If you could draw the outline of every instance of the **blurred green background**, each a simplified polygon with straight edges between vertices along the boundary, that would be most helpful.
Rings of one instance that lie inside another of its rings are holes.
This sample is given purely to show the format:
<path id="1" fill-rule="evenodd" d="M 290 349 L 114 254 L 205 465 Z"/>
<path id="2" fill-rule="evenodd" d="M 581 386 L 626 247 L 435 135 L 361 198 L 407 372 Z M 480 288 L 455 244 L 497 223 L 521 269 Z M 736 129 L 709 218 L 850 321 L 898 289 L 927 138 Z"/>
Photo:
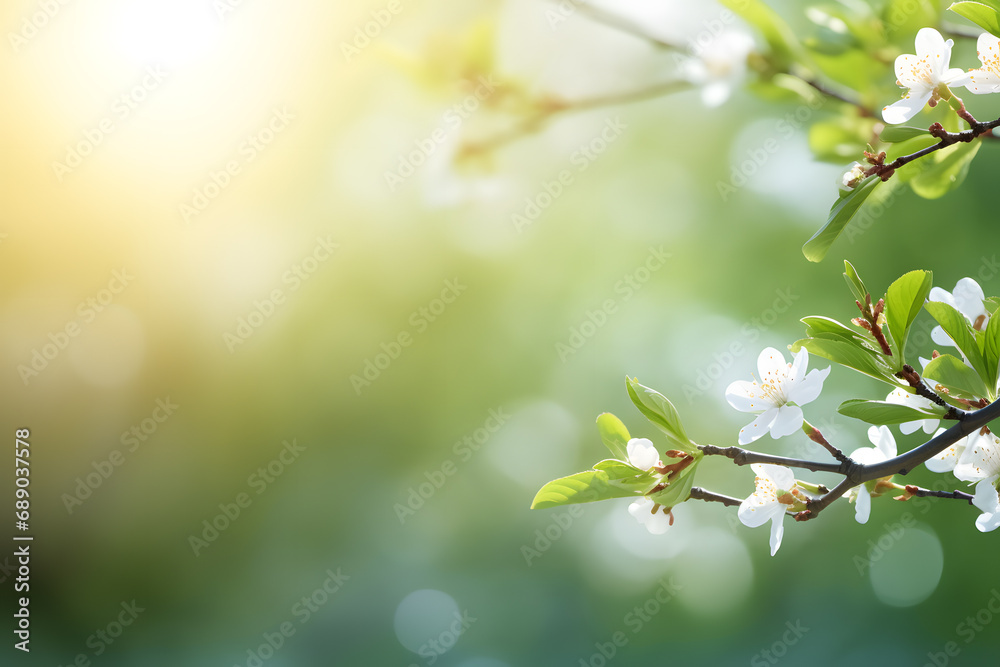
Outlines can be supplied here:
<path id="1" fill-rule="evenodd" d="M 788 132 L 800 103 L 767 103 L 738 88 L 721 108 L 706 108 L 696 91 L 552 116 L 496 147 L 459 160 L 458 143 L 481 143 L 516 126 L 526 99 L 593 99 L 672 79 L 675 58 L 575 10 L 554 26 L 548 12 L 563 6 L 530 1 L 446 3 L 87 2 L 4 2 L 0 25 L 23 38 L 26 20 L 51 12 L 32 36 L 0 51 L 0 72 L 7 95 L 0 126 L 0 346 L 5 433 L 29 427 L 32 452 L 31 657 L 4 646 L 3 664 L 175 665 L 399 665 L 403 666 L 856 664 L 994 664 L 998 637 L 988 606 L 1000 583 L 994 568 L 997 536 L 975 531 L 975 510 L 956 502 L 875 502 L 870 523 L 858 526 L 846 502 L 810 524 L 791 524 L 776 558 L 768 557 L 767 531 L 746 529 L 722 506 L 686 502 L 668 534 L 653 537 L 627 514 L 625 500 L 562 511 L 528 511 L 538 487 L 606 457 L 593 421 L 604 410 L 618 414 L 636 436 L 658 437 L 626 399 L 626 373 L 672 398 L 697 442 L 730 445 L 747 419 L 724 402 L 725 385 L 755 372 L 758 350 L 796 341 L 804 315 L 855 316 L 840 259 L 849 258 L 874 290 L 913 268 L 930 268 L 946 290 L 963 276 L 979 277 L 987 295 L 1000 293 L 995 246 L 995 146 L 985 146 L 961 190 L 935 202 L 903 194 L 864 233 L 838 241 L 825 263 L 807 263 L 799 247 L 824 221 L 844 166 L 815 163 L 808 149 L 807 124 L 827 117 L 823 108 Z M 835 414 L 847 397 L 883 398 L 883 387 L 836 367 L 806 416 L 847 452 L 867 444 L 866 427 Z M 637 2 L 662 35 L 689 36 L 708 26 L 719 7 Z M 742 498 L 752 491 L 751 471 L 708 460 L 697 484 Z M 772 137 L 777 146 L 736 191 L 721 198 L 719 189 Z M 819 457 L 822 452 L 802 435 L 756 443 L 767 452 Z M 430 140 L 430 156 L 399 182 L 387 176 Z M 95 144 L 69 174 L 55 167 L 83 142 Z M 4 604 L 13 609 L 13 574 L 1 555 Z M 143 610 L 123 629 L 119 617 L 132 601 Z M 110 291 L 115 270 L 132 276 L 124 290 Z M 13 471 L 2 475 L 3 498 L 13 498 Z M 976 99 L 982 118 L 997 113 L 996 103 Z M 357 32 L 381 20 L 362 49 Z M 920 442 L 895 430 L 901 451 Z M 911 476 L 927 486 L 936 480 L 922 468 Z M 146 77 L 156 63 L 166 72 L 161 82 Z"/>

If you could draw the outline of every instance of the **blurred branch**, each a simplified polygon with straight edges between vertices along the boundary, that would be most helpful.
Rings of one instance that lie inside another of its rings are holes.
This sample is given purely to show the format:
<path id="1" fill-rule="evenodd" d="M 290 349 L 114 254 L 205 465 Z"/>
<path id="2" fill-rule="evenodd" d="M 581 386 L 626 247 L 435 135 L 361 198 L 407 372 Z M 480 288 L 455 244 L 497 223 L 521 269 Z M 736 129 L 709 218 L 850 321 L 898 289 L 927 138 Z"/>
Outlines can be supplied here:
<path id="1" fill-rule="evenodd" d="M 577 100 L 563 100 L 556 98 L 545 98 L 538 102 L 538 111 L 517 123 L 511 128 L 482 141 L 463 144 L 459 157 L 467 157 L 477 154 L 494 150 L 506 144 L 511 143 L 543 129 L 547 123 L 560 114 L 571 112 L 578 112 L 651 99 L 691 89 L 693 84 L 685 80 L 676 80 L 633 91 Z"/>
<path id="2" fill-rule="evenodd" d="M 579 2 L 577 7 L 580 12 L 597 22 L 639 38 L 659 48 L 672 51 L 685 51 L 682 46 L 667 41 L 650 33 L 635 23 L 619 15 L 606 11 L 587 2 Z"/>
<path id="3" fill-rule="evenodd" d="M 812 77 L 799 75 L 795 75 L 811 87 L 820 93 L 828 97 L 853 106 L 859 110 L 862 116 L 872 117 L 876 117 L 874 112 L 862 103 L 860 99 L 849 96 L 846 92 L 842 92 Z"/>

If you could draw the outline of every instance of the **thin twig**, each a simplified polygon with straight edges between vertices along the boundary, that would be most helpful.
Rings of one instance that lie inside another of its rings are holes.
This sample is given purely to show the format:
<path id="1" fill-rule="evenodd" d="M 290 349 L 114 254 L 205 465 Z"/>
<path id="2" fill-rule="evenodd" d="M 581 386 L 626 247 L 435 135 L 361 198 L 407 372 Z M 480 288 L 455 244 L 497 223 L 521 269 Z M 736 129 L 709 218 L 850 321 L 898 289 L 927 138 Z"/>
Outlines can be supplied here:
<path id="1" fill-rule="evenodd" d="M 720 503 L 728 507 L 735 506 L 739 506 L 743 503 L 742 499 L 729 496 L 708 491 L 700 487 L 692 487 L 690 491 L 690 498 L 710 502 L 715 502 Z"/>
<path id="2" fill-rule="evenodd" d="M 962 500 L 967 501 L 971 506 L 973 503 L 974 496 L 968 493 L 959 491 L 939 491 L 926 489 L 913 485 L 905 485 L 905 491 L 909 496 L 924 497 L 931 497 Z"/>
<path id="3" fill-rule="evenodd" d="M 959 421 L 966 418 L 968 413 L 949 404 L 936 392 L 930 389 L 921 379 L 920 375 L 909 364 L 904 364 L 902 371 L 896 373 L 896 376 L 907 381 L 917 394 L 948 410 L 944 416 L 945 419 L 955 420 Z"/>

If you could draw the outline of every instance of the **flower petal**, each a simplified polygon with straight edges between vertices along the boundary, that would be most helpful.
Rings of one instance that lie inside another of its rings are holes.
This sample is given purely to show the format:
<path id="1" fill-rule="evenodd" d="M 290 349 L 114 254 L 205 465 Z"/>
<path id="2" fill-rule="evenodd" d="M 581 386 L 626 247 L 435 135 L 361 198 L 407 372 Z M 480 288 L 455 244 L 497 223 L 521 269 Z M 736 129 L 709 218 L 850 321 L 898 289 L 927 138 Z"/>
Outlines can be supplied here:
<path id="1" fill-rule="evenodd" d="M 898 83 L 908 89 L 917 89 L 922 91 L 924 89 L 930 89 L 929 82 L 924 78 L 930 74 L 928 63 L 919 55 L 905 54 L 898 56 L 894 62 L 894 69 Z"/>
<path id="2" fill-rule="evenodd" d="M 931 332 L 932 341 L 938 345 L 945 346 L 955 346 L 954 342 L 949 335 L 945 332 L 941 326 L 935 326 Z"/>
<path id="3" fill-rule="evenodd" d="M 648 519 L 645 523 L 646 528 L 651 534 L 658 535 L 666 533 L 670 527 L 670 516 L 661 509 L 654 514 L 650 514 Z"/>
<path id="4" fill-rule="evenodd" d="M 961 480 L 972 482 L 995 477 L 1000 473 L 1000 440 L 993 433 L 982 435 L 978 431 L 968 436 L 968 445 L 955 467 L 954 472 L 955 477 Z"/>
<path id="5" fill-rule="evenodd" d="M 726 102 L 730 96 L 732 87 L 728 81 L 715 81 L 709 83 L 702 88 L 701 93 L 701 99 L 706 108 L 714 108 L 719 106 Z"/>
<path id="6" fill-rule="evenodd" d="M 1000 39 L 984 31 L 979 37 L 977 43 L 977 52 L 983 68 L 968 71 L 968 79 L 964 84 L 967 89 L 976 94 L 984 94 L 1000 92 Z"/>
<path id="7" fill-rule="evenodd" d="M 772 438 L 777 439 L 784 436 L 791 435 L 802 429 L 804 420 L 802 410 L 797 406 L 785 405 L 777 409 L 777 416 L 770 427 L 770 431 Z"/>
<path id="8" fill-rule="evenodd" d="M 788 365 L 780 351 L 772 347 L 766 347 L 760 354 L 758 358 L 758 369 L 760 376 L 759 380 L 764 384 L 771 382 L 782 382 L 787 379 L 789 370 Z"/>
<path id="9" fill-rule="evenodd" d="M 967 277 L 959 280 L 953 292 L 953 295 L 956 307 L 969 321 L 973 323 L 981 316 L 988 315 L 983 303 L 985 296 L 981 287 L 974 279 Z"/>
<path id="10" fill-rule="evenodd" d="M 982 480 L 977 485 L 972 503 L 984 513 L 977 518 L 976 525 L 981 532 L 988 532 L 1000 527 L 1000 498 L 993 480 Z"/>
<path id="11" fill-rule="evenodd" d="M 818 398 L 822 390 L 823 384 L 830 372 L 831 366 L 824 369 L 815 369 L 811 371 L 789 391 L 789 399 L 799 405 L 804 405 L 809 403 Z"/>
<path id="12" fill-rule="evenodd" d="M 956 307 L 956 303 L 952 294 L 939 287 L 934 286 L 931 290 L 928 296 L 928 300 L 936 302 L 941 302 Z"/>
<path id="13" fill-rule="evenodd" d="M 761 414 L 752 422 L 740 430 L 738 441 L 740 445 L 746 445 L 751 443 L 763 436 L 767 432 L 778 415 L 778 408 L 770 408 Z"/>
<path id="14" fill-rule="evenodd" d="M 655 503 L 647 497 L 641 497 L 631 503 L 628 508 L 629 513 L 641 523 L 645 524 L 646 520 L 644 515 L 649 515 L 653 506 Z"/>
<path id="15" fill-rule="evenodd" d="M 869 520 L 871 508 L 871 496 L 865 484 L 861 484 L 858 488 L 858 492 L 855 505 L 857 523 L 864 524 Z"/>
<path id="16" fill-rule="evenodd" d="M 919 30 L 915 38 L 915 48 L 917 56 L 922 58 L 927 56 L 938 57 L 945 60 L 945 67 L 947 67 L 950 59 L 950 53 L 952 40 L 945 40 L 941 34 L 934 28 L 925 27 Z"/>
<path id="17" fill-rule="evenodd" d="M 738 511 L 738 517 L 743 524 L 750 528 L 754 528 L 764 524 L 777 513 L 784 513 L 784 506 L 779 503 L 775 500 L 769 500 L 755 493 L 743 501 Z"/>
<path id="18" fill-rule="evenodd" d="M 937 473 L 941 473 L 953 471 L 965 450 L 968 444 L 969 436 L 958 441 L 937 455 L 925 461 L 925 466 L 931 471 Z M 945 431 L 941 428 L 935 435 L 936 436 Z"/>
<path id="19" fill-rule="evenodd" d="M 629 463 L 635 467 L 643 470 L 647 470 L 658 463 L 660 459 L 659 454 L 655 446 L 649 439 L 641 438 L 633 438 L 628 441 L 626 448 Z"/>
<path id="20" fill-rule="evenodd" d="M 774 401 L 765 393 L 757 382 L 743 381 L 735 381 L 728 386 L 725 393 L 726 398 L 732 407 L 742 412 L 759 413 L 774 406 Z"/>
<path id="21" fill-rule="evenodd" d="M 878 450 L 886 459 L 895 457 L 897 452 L 897 447 L 893 436 L 888 426 L 871 426 L 868 431 L 868 437 Z"/>
<path id="22" fill-rule="evenodd" d="M 804 378 L 807 370 L 809 358 L 808 352 L 806 348 L 802 347 L 794 356 L 788 375 L 791 381 L 796 382 Z"/>
<path id="23" fill-rule="evenodd" d="M 984 479 L 977 483 L 972 504 L 983 512 L 992 513 L 1000 511 L 1000 496 L 998 496 L 994 480 L 988 479 Z"/>
<path id="24" fill-rule="evenodd" d="M 769 481 L 779 490 L 789 491 L 795 484 L 795 480 L 794 473 L 788 467 L 772 464 L 752 464 L 751 469 L 759 476 Z"/>
<path id="25" fill-rule="evenodd" d="M 782 511 L 780 515 L 775 515 L 772 520 L 770 539 L 771 556 L 773 557 L 780 547 L 784 531 L 783 522 L 785 513 Z"/>
<path id="26" fill-rule="evenodd" d="M 931 98 L 932 92 L 929 90 L 925 92 L 914 90 L 905 95 L 902 99 L 890 105 L 883 108 L 882 113 L 883 119 L 886 123 L 893 124 L 900 124 L 908 121 L 922 109 Z"/>

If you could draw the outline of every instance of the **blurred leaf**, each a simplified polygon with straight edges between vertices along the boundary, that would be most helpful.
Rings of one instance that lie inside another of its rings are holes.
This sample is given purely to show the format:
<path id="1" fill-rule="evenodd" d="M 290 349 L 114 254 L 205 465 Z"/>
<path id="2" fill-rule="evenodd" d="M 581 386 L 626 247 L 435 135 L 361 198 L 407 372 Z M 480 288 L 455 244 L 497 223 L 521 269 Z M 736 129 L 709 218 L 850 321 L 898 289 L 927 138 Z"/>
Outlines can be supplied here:
<path id="1" fill-rule="evenodd" d="M 896 143 L 905 141 L 917 137 L 926 136 L 932 138 L 927 129 L 901 125 L 889 125 L 884 128 L 880 134 L 881 141 L 891 143 Z"/>
<path id="2" fill-rule="evenodd" d="M 883 21 L 887 35 L 890 39 L 912 48 L 914 35 L 922 27 L 939 25 L 940 9 L 939 4 L 931 0 L 890 0 L 883 12 Z"/>
<path id="3" fill-rule="evenodd" d="M 945 354 L 933 359 L 924 369 L 924 376 L 942 385 L 949 390 L 949 396 L 970 399 L 986 398 L 990 395 L 980 375 L 961 360 L 951 354 Z"/>
<path id="4" fill-rule="evenodd" d="M 815 110 L 823 105 L 825 100 L 822 94 L 800 77 L 780 72 L 775 74 L 766 80 L 761 79 L 751 82 L 748 87 L 755 94 L 767 101 L 777 103 L 805 103 Z"/>
<path id="5" fill-rule="evenodd" d="M 923 167 L 909 182 L 915 193 L 926 199 L 935 199 L 960 186 L 965 179 L 972 161 L 978 152 L 983 142 L 977 140 L 966 143 L 962 143 L 940 150 L 935 155 L 919 160 Z"/>
<path id="6" fill-rule="evenodd" d="M 838 412 L 846 416 L 857 419 L 873 425 L 888 425 L 941 417 L 945 414 L 946 410 L 942 408 L 937 412 L 927 412 L 903 405 L 894 404 L 883 401 L 873 401 L 858 399 L 854 399 L 843 402 L 838 408 Z"/>
<path id="7" fill-rule="evenodd" d="M 836 54 L 832 53 L 828 54 L 821 51 L 811 50 L 810 55 L 811 59 L 822 73 L 831 80 L 849 88 L 857 94 L 864 94 L 871 90 L 876 81 L 880 81 L 888 70 L 886 66 L 873 59 L 871 55 L 865 51 L 857 48 L 848 48 Z"/>
<path id="8" fill-rule="evenodd" d="M 856 300 L 862 304 L 866 302 L 867 295 L 870 294 L 853 265 L 848 261 L 844 260 L 845 269 L 844 276 L 847 281 L 849 287 Z"/>
<path id="9" fill-rule="evenodd" d="M 874 122 L 872 119 L 865 119 L 855 116 L 841 116 L 831 120 L 814 123 L 809 130 L 809 146 L 818 159 L 839 163 L 860 157 L 866 147 L 871 135 Z"/>
<path id="10" fill-rule="evenodd" d="M 967 319 L 953 307 L 946 303 L 930 301 L 924 304 L 925 308 L 954 342 L 969 361 L 973 369 L 983 378 L 989 377 L 981 351 L 977 342 L 975 333 Z M 979 397 L 986 396 L 981 393 Z"/>
<path id="11" fill-rule="evenodd" d="M 606 470 L 590 470 L 552 481 L 543 486 L 536 495 L 530 509 L 541 509 L 566 505 L 592 502 L 609 499 L 642 495 L 641 491 L 630 490 L 617 483 Z"/>
<path id="12" fill-rule="evenodd" d="M 852 344 L 840 339 L 818 337 L 799 340 L 790 347 L 791 351 L 796 352 L 801 348 L 807 349 L 809 353 L 850 368 L 881 381 L 885 382 L 894 386 L 904 386 L 886 365 L 878 361 L 876 357 L 856 343 Z"/>
<path id="13" fill-rule="evenodd" d="M 948 9 L 970 20 L 995 36 L 1000 36 L 1000 8 L 996 3 L 989 0 L 983 0 L 979 2 L 967 1 L 953 3 Z"/>
<path id="14" fill-rule="evenodd" d="M 722 4 L 744 19 L 750 25 L 758 29 L 772 50 L 774 54 L 781 63 L 790 63 L 796 59 L 796 55 L 801 53 L 801 47 L 794 32 L 781 17 L 761 0 L 721 0 Z"/>
<path id="15" fill-rule="evenodd" d="M 654 390 L 644 386 L 632 378 L 626 378 L 629 397 L 643 415 L 666 434 L 676 449 L 690 453 L 696 453 L 700 455 L 700 451 L 689 439 L 684 429 L 678 414 L 672 403 L 662 395 Z"/>
<path id="16" fill-rule="evenodd" d="M 901 370 L 904 359 L 905 347 L 910 327 L 920 312 L 932 287 L 932 272 L 917 269 L 904 275 L 891 284 L 886 293 L 885 314 L 886 322 L 895 342 L 897 359 L 896 367 Z"/>
<path id="17" fill-rule="evenodd" d="M 597 419 L 597 424 L 601 438 L 604 443 L 616 458 L 622 461 L 628 461 L 627 450 L 627 444 L 630 439 L 630 435 L 624 424 L 614 415 L 610 413 L 603 413 Z"/>
<path id="18" fill-rule="evenodd" d="M 1000 309 L 1000 298 L 996 297 L 986 297 L 983 301 L 984 307 L 991 315 L 999 309 Z"/>
<path id="19" fill-rule="evenodd" d="M 864 202 L 882 181 L 877 177 L 871 176 L 859 184 L 851 191 L 836 201 L 832 208 L 826 224 L 821 228 L 807 241 L 802 250 L 805 256 L 809 261 L 818 262 L 824 258 L 832 244 L 836 240 Z"/>

